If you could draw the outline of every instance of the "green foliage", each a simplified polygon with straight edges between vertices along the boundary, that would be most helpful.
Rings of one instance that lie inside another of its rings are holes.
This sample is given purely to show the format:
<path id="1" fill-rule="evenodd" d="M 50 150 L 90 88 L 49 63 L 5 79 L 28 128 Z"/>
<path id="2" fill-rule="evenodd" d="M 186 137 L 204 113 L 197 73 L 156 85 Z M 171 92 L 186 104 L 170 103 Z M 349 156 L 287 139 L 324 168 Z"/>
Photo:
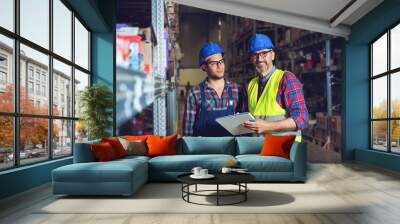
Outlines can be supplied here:
<path id="1" fill-rule="evenodd" d="M 84 120 L 87 126 L 89 133 L 89 140 L 91 140 L 107 136 L 110 134 L 106 131 L 112 126 L 112 115 L 113 101 L 112 92 L 105 86 L 100 84 L 96 84 L 85 88 L 80 94 L 80 105 L 79 105 L 82 109 L 82 120 Z"/>
<path id="2" fill-rule="evenodd" d="M 376 121 L 375 123 L 374 121 L 373 129 L 374 137 L 385 138 L 386 138 L 387 134 L 387 122 L 385 121 Z M 373 107 L 373 118 L 388 118 L 387 105 L 387 100 L 382 100 L 379 105 L 375 107 Z M 391 112 L 391 117 L 394 118 L 399 118 L 400 116 L 400 100 L 394 98 L 391 102 L 392 111 Z M 396 140 L 400 138 L 400 122 L 398 121 L 392 121 L 391 126 L 392 132 L 391 130 L 392 140 L 394 141 L 398 141 Z"/>

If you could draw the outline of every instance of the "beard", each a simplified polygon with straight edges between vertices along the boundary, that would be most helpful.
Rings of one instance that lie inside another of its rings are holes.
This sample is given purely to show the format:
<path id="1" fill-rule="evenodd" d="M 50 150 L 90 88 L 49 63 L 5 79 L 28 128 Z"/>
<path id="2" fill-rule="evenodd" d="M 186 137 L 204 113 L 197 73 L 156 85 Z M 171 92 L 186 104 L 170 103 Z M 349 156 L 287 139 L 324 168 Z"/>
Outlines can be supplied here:
<path id="1" fill-rule="evenodd" d="M 209 74 L 208 77 L 209 78 L 213 80 L 219 80 L 224 78 L 224 72 L 222 75 L 214 74 Z"/>
<path id="2" fill-rule="evenodd" d="M 264 64 L 262 65 L 255 65 L 255 68 L 258 73 L 262 74 L 267 72 L 269 68 L 266 62 L 260 62 L 257 64 Z"/>

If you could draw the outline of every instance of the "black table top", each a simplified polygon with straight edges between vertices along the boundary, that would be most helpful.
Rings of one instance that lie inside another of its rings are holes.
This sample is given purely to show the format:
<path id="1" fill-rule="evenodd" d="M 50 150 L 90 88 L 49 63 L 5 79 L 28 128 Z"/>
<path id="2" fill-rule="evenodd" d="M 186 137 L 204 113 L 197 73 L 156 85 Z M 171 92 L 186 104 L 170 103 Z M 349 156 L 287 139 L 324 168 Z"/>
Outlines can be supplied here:
<path id="1" fill-rule="evenodd" d="M 248 173 L 225 173 L 227 174 L 219 173 L 211 173 L 216 177 L 209 179 L 194 179 L 189 176 L 193 173 L 188 173 L 186 174 L 178 175 L 177 180 L 183 183 L 190 184 L 227 184 L 246 183 L 251 182 L 255 180 L 254 176 Z"/>

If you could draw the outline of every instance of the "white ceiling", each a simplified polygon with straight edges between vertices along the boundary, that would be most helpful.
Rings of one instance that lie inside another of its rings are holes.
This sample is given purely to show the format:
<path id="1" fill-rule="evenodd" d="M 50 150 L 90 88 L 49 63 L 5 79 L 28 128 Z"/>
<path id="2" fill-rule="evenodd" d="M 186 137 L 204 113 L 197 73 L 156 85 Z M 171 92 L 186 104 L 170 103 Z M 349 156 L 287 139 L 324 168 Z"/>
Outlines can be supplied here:
<path id="1" fill-rule="evenodd" d="M 287 26 L 294 27 L 333 35 L 347 37 L 350 33 L 350 26 L 378 5 L 384 0 L 169 0 L 177 3 L 208 10 L 269 22 Z M 339 15 L 335 17 L 346 5 L 351 3 L 351 5 Z"/>
<path id="2" fill-rule="evenodd" d="M 267 8 L 299 15 L 328 20 L 332 17 L 343 7 L 351 0 L 255 0 L 249 1 L 231 0 L 227 0 L 227 2 L 243 3 L 257 7 Z"/>

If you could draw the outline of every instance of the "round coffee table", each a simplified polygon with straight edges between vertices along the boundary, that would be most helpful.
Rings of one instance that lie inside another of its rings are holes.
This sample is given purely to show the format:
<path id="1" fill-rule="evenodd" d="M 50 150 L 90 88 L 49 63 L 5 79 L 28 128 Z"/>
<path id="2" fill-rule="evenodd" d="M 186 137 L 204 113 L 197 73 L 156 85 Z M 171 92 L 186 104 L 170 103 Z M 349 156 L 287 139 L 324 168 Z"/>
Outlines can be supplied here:
<path id="1" fill-rule="evenodd" d="M 246 173 L 231 173 L 225 174 L 219 173 L 213 174 L 215 177 L 211 179 L 194 179 L 190 177 L 191 173 L 188 174 L 183 174 L 178 176 L 176 179 L 182 183 L 182 189 L 181 187 L 182 195 L 182 199 L 187 202 L 190 203 L 202 205 L 215 205 L 219 206 L 226 205 L 231 205 L 241 203 L 247 201 L 247 193 L 249 190 L 246 184 L 255 180 L 255 178 L 253 175 Z M 197 203 L 190 200 L 190 196 L 216 197 L 216 204 L 207 204 Z M 229 203 L 220 203 L 221 197 L 229 197 L 232 196 L 241 196 L 239 200 Z M 216 190 L 198 190 L 196 185 L 216 185 Z M 234 185 L 238 186 L 237 190 L 228 190 L 220 189 L 220 185 Z M 195 191 L 190 191 L 190 186 L 195 185 Z M 215 192 L 215 194 L 206 194 L 204 193 Z"/>

